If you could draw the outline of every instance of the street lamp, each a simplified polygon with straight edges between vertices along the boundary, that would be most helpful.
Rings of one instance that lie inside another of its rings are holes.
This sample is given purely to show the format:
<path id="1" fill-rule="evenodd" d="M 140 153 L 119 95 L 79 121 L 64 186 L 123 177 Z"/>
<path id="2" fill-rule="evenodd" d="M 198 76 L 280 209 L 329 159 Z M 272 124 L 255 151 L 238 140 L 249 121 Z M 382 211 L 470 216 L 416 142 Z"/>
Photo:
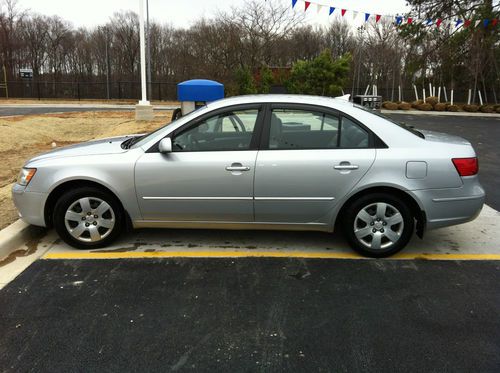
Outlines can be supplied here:
<path id="1" fill-rule="evenodd" d="M 145 50 L 144 9 L 144 0 L 139 0 L 139 6 L 140 48 L 140 62 L 141 84 L 141 99 L 136 106 L 135 116 L 136 120 L 151 120 L 154 118 L 153 107 L 147 99 L 146 69 L 146 54 Z"/>

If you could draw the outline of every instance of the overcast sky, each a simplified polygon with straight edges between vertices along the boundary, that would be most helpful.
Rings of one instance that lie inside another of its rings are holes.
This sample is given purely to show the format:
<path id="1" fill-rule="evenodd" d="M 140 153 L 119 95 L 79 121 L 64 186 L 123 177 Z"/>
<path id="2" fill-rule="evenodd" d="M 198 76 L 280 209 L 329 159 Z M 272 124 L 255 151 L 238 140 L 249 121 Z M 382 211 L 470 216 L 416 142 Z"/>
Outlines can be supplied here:
<path id="1" fill-rule="evenodd" d="M 83 26 L 90 27 L 105 23 L 114 12 L 121 10 L 130 10 L 138 12 L 139 0 L 18 0 L 18 6 L 22 9 L 28 9 L 46 15 L 57 15 L 73 23 L 76 27 Z M 215 14 L 219 11 L 229 10 L 232 5 L 239 7 L 245 4 L 249 0 L 149 0 L 150 17 L 160 23 L 170 23 L 176 26 L 188 27 L 195 21 L 203 16 L 208 17 Z M 314 3 L 319 3 L 330 6 L 363 12 L 382 14 L 394 14 L 403 12 L 407 10 L 404 0 L 310 0 Z M 308 11 L 307 22 L 314 24 L 326 24 L 329 20 L 326 8 L 318 15 L 315 6 L 311 5 Z M 299 0 L 296 7 L 298 11 L 302 11 L 304 3 Z M 280 2 L 291 5 L 291 0 L 266 0 Z M 362 22 L 362 15 L 358 16 L 358 22 Z M 345 18 L 352 18 L 348 13 Z"/>

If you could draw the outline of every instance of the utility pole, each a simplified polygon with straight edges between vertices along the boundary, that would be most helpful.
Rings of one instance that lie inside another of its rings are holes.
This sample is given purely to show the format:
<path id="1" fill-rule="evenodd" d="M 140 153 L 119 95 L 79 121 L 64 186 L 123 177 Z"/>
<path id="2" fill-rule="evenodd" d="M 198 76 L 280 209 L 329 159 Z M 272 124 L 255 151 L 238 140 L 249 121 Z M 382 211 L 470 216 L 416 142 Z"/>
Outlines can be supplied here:
<path id="1" fill-rule="evenodd" d="M 106 27 L 105 30 L 105 48 L 106 68 L 106 81 L 107 97 L 108 101 L 110 98 L 110 65 L 108 47 L 108 31 Z"/>
<path id="2" fill-rule="evenodd" d="M 135 120 L 153 120 L 154 118 L 153 108 L 150 103 L 147 99 L 146 70 L 146 55 L 145 50 L 144 7 L 144 0 L 139 0 L 139 4 L 140 44 L 140 66 L 141 88 L 141 99 L 136 106 L 135 115 Z"/>
<path id="3" fill-rule="evenodd" d="M 149 12 L 149 0 L 146 0 L 146 28 L 147 56 L 147 74 L 148 92 L 148 96 L 151 101 L 152 98 L 152 89 L 151 68 L 151 38 L 150 33 Z"/>

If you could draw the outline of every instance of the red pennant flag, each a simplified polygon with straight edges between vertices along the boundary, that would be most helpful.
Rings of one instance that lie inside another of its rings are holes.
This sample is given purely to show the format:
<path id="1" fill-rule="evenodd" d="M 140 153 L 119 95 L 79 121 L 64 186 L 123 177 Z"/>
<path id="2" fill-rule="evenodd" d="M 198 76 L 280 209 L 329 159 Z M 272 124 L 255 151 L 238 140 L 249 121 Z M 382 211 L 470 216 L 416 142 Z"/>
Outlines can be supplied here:
<path id="1" fill-rule="evenodd" d="M 437 19 L 436 24 L 437 27 L 439 27 L 442 22 L 442 19 Z"/>
<path id="2" fill-rule="evenodd" d="M 346 11 L 346 9 L 342 9 L 341 12 L 342 17 L 345 15 Z"/>
<path id="3" fill-rule="evenodd" d="M 381 15 L 377 14 L 376 17 L 376 22 L 377 22 L 381 19 Z"/>
<path id="4" fill-rule="evenodd" d="M 413 20 L 410 16 L 407 20 L 407 24 L 411 24 Z"/>
<path id="5" fill-rule="evenodd" d="M 492 19 L 491 24 L 493 27 L 497 25 L 498 21 L 498 19 Z"/>
<path id="6" fill-rule="evenodd" d="M 305 1 L 305 10 L 306 12 L 311 3 L 307 1 Z"/>
<path id="7" fill-rule="evenodd" d="M 472 20 L 465 20 L 464 24 L 464 28 L 468 27 L 469 25 L 470 27 L 471 21 Z"/>

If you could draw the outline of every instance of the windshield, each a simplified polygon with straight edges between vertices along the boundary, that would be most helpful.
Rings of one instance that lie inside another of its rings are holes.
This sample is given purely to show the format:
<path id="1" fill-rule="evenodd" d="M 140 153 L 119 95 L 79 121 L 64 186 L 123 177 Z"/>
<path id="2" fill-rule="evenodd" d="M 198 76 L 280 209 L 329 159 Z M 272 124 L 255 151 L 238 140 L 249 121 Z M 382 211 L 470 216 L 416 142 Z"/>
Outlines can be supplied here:
<path id="1" fill-rule="evenodd" d="M 403 122 L 400 122 L 379 112 L 378 111 L 367 108 L 360 105 L 354 104 L 354 107 L 361 109 L 377 116 L 389 121 L 394 124 L 406 130 L 414 135 L 424 139 L 425 138 L 424 134 L 414 128 L 414 127 Z"/>
<path id="2" fill-rule="evenodd" d="M 199 114 L 199 110 L 196 110 L 192 112 L 160 127 L 152 132 L 136 138 L 134 138 L 133 142 L 130 146 L 131 148 L 135 148 L 140 147 L 147 143 L 148 142 L 157 135 L 158 132 L 162 131 L 166 127 L 176 123 L 180 120 L 184 121 L 188 121 L 194 118 Z"/>

